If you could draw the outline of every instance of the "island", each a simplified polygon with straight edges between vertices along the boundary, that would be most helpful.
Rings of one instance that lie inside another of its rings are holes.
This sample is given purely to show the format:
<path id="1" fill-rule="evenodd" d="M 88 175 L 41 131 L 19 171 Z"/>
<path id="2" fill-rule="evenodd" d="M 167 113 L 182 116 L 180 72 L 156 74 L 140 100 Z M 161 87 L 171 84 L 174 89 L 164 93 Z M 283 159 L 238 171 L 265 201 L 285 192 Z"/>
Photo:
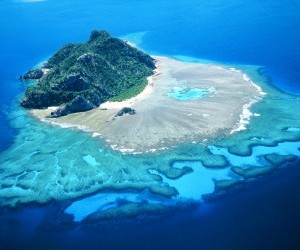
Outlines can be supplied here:
<path id="1" fill-rule="evenodd" d="M 95 30 L 91 33 L 89 41 L 85 43 L 75 43 L 67 44 L 59 50 L 43 65 L 42 69 L 37 69 L 31 70 L 19 78 L 25 80 L 38 80 L 37 84 L 28 88 L 22 101 L 21 106 L 27 108 L 41 109 L 53 106 L 60 106 L 49 115 L 55 117 L 63 116 L 72 113 L 86 111 L 97 107 L 101 104 L 109 100 L 123 100 L 135 96 L 144 89 L 147 84 L 147 77 L 153 74 L 155 67 L 155 60 L 148 55 L 129 45 L 120 39 L 111 37 L 106 31 L 99 31 Z"/>
<path id="2" fill-rule="evenodd" d="M 69 128 L 75 128 L 83 130 L 89 133 L 94 137 L 99 137 L 112 149 L 131 154 L 152 153 L 157 151 L 166 150 L 184 143 L 207 143 L 215 138 L 221 138 L 246 129 L 248 123 L 251 116 L 260 116 L 249 111 L 251 106 L 261 100 L 265 94 L 260 87 L 252 82 L 243 72 L 223 65 L 180 61 L 172 58 L 159 56 L 150 56 L 139 50 L 128 42 L 117 38 L 113 38 L 105 31 L 93 31 L 87 43 L 66 45 L 51 57 L 41 69 L 31 70 L 20 79 L 35 79 L 39 78 L 37 84 L 28 88 L 20 105 L 31 110 L 31 114 L 40 120 L 51 124 Z"/>

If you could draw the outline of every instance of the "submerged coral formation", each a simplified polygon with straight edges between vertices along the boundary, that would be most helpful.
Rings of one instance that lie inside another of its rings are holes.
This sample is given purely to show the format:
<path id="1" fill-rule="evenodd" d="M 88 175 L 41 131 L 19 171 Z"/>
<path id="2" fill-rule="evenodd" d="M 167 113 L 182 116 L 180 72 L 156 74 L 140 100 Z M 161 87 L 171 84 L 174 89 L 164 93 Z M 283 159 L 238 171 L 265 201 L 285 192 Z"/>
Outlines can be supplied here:
<path id="1" fill-rule="evenodd" d="M 11 147 L 0 155 L 0 187 L 1 206 L 14 206 L 19 203 L 37 202 L 42 203 L 52 200 L 78 199 L 66 209 L 66 213 L 72 214 L 75 220 L 97 221 L 122 216 L 135 216 L 144 212 L 156 213 L 164 207 L 171 207 L 182 202 L 198 202 L 208 194 L 224 192 L 255 178 L 264 175 L 271 173 L 282 167 L 287 163 L 299 159 L 300 153 L 300 116 L 298 109 L 300 102 L 298 97 L 283 93 L 266 84 L 256 75 L 255 81 L 259 83 L 267 94 L 262 101 L 257 103 L 251 108 L 251 112 L 258 114 L 252 116 L 246 130 L 237 132 L 226 137 L 216 138 L 198 143 L 185 143 L 164 151 L 137 155 L 127 154 L 112 150 L 102 141 L 87 134 L 76 130 L 53 127 L 40 123 L 29 116 L 27 112 L 16 107 L 7 114 L 11 117 L 12 126 L 20 131 Z M 83 210 L 86 199 L 97 197 L 92 210 Z"/>

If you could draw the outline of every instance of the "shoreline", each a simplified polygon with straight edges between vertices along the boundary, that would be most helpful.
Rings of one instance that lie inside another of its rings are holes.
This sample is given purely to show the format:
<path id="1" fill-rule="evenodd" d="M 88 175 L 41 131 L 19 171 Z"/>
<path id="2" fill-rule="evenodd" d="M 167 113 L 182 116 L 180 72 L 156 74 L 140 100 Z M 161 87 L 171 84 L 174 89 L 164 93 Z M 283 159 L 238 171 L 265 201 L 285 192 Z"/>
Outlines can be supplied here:
<path id="1" fill-rule="evenodd" d="M 230 135 L 246 129 L 252 116 L 259 116 L 259 114 L 253 114 L 250 109 L 253 105 L 261 100 L 266 93 L 245 74 L 239 70 L 233 68 L 227 69 L 218 65 L 183 62 L 169 57 L 155 57 L 157 67 L 152 76 L 148 77 L 148 84 L 142 92 L 135 97 L 119 102 L 107 102 L 102 104 L 97 108 L 86 112 L 70 114 L 66 116 L 57 118 L 46 118 L 47 114 L 57 107 L 50 107 L 46 110 L 31 110 L 31 114 L 38 119 L 53 125 L 65 128 L 75 128 L 90 133 L 92 137 L 101 139 L 113 150 L 117 150 L 124 154 L 132 154 L 153 153 L 157 151 L 166 150 L 183 143 L 202 143 L 221 135 Z M 209 96 L 194 100 L 180 101 L 166 96 L 174 87 L 203 88 L 213 87 L 215 91 Z M 121 117 L 115 117 L 116 112 L 125 107 L 132 107 L 138 112 L 134 115 L 125 115 Z"/>

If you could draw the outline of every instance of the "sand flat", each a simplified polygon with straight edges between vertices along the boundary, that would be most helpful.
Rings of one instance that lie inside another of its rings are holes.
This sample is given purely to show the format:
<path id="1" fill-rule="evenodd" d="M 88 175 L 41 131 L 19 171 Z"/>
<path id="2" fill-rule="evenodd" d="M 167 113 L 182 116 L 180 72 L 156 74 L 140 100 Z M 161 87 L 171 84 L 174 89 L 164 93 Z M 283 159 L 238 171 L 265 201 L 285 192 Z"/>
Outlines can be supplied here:
<path id="1" fill-rule="evenodd" d="M 159 72 L 150 79 L 148 87 L 138 96 L 127 101 L 119 103 L 107 103 L 96 109 L 87 112 L 72 114 L 64 117 L 54 118 L 45 118 L 51 110 L 32 110 L 33 115 L 44 121 L 64 126 L 72 126 L 99 134 L 111 146 L 124 152 L 150 152 L 168 147 L 183 142 L 201 141 L 221 135 L 228 134 L 232 131 L 239 131 L 240 122 L 244 119 L 245 108 L 258 101 L 262 96 L 261 91 L 240 71 L 229 69 L 216 65 L 183 62 L 164 57 L 156 57 Z M 168 97 L 174 87 L 206 89 L 214 89 L 213 93 L 200 99 L 183 101 Z M 136 110 L 136 114 L 119 117 L 113 117 L 121 108 L 129 106 Z"/>

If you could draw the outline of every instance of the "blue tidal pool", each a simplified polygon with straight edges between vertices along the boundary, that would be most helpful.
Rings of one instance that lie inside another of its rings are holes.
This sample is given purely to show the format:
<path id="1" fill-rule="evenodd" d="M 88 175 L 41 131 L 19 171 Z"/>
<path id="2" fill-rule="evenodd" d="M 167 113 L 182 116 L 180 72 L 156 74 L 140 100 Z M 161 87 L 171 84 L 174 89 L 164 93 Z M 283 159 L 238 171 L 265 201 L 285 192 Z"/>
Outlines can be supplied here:
<path id="1" fill-rule="evenodd" d="M 203 98 L 214 92 L 214 90 L 213 88 L 201 89 L 197 88 L 181 87 L 174 87 L 171 93 L 167 94 L 168 97 L 173 98 L 177 100 L 183 101 L 198 100 Z"/>

